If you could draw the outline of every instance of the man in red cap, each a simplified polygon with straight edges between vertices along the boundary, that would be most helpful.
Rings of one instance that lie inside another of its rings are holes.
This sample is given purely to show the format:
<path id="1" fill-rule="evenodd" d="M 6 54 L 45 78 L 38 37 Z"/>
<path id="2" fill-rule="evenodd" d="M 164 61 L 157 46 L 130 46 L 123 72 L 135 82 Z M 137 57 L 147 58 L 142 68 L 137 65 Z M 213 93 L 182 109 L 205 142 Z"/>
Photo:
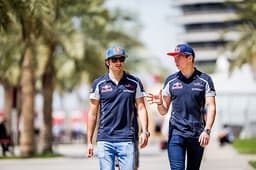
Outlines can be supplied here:
<path id="1" fill-rule="evenodd" d="M 174 57 L 174 61 L 179 71 L 167 77 L 162 90 L 157 95 L 151 94 L 147 95 L 148 102 L 152 104 L 155 103 L 160 114 L 163 115 L 167 114 L 167 113 L 171 104 L 170 111 L 171 115 L 169 123 L 168 154 L 171 170 L 184 170 L 187 164 L 186 170 L 199 170 L 203 154 L 204 147 L 208 145 L 212 126 L 214 122 L 216 111 L 215 96 L 216 94 L 213 82 L 210 76 L 197 70 L 194 65 L 195 52 L 188 44 L 178 44 L 174 51 L 166 54 Z M 207 115 L 205 120 L 205 107 L 207 110 Z M 187 163 L 185 163 L 186 157 L 187 154 Z"/>

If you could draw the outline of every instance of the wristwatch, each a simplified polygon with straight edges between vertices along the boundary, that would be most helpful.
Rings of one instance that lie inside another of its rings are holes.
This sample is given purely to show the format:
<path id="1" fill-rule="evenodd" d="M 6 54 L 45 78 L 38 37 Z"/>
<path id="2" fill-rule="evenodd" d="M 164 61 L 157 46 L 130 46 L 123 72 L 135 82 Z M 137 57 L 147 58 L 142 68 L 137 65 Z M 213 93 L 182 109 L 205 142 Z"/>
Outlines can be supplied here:
<path id="1" fill-rule="evenodd" d="M 150 137 L 150 132 L 149 131 L 145 131 L 144 134 L 148 137 Z"/>
<path id="2" fill-rule="evenodd" d="M 207 128 L 202 131 L 206 132 L 209 136 L 211 132 L 211 131 L 212 130 Z"/>

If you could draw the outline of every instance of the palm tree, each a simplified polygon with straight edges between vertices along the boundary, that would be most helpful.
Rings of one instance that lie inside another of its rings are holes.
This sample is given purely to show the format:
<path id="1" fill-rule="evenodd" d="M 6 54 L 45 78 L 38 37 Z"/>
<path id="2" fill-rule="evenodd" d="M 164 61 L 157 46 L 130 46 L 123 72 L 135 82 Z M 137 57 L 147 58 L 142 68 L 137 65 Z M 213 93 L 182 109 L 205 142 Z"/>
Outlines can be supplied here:
<path id="1" fill-rule="evenodd" d="M 4 89 L 4 117 L 8 135 L 12 135 L 11 123 L 11 119 L 12 115 L 11 115 L 13 107 L 17 107 L 17 103 L 16 98 L 18 84 L 20 76 L 20 66 L 22 46 L 21 43 L 20 28 L 16 21 L 11 7 L 8 1 L 2 0 L 0 2 L 0 31 L 1 40 L 0 38 L 0 46 L 1 50 L 0 57 L 1 62 L 0 67 L 0 84 L 2 84 Z"/>
<path id="2" fill-rule="evenodd" d="M 235 31 L 238 31 L 240 34 L 240 38 L 228 44 L 227 49 L 232 52 L 232 56 L 233 56 L 231 60 L 230 69 L 231 73 L 236 67 L 241 67 L 245 64 L 249 64 L 253 73 L 255 81 L 256 79 L 256 22 L 255 18 L 256 14 L 256 4 L 254 0 L 247 0 L 237 3 L 230 3 L 232 4 L 236 7 L 237 11 L 238 18 L 241 22 L 242 23 L 235 27 Z"/>
<path id="3" fill-rule="evenodd" d="M 78 81 L 73 80 L 79 80 L 80 74 L 78 71 L 77 67 L 74 67 L 75 70 L 72 70 L 72 77 L 68 76 L 68 79 L 59 78 L 58 73 L 62 71 L 62 66 L 69 62 L 76 62 L 77 56 L 73 54 L 74 48 L 68 48 L 77 43 L 71 40 L 78 35 L 80 34 L 76 31 L 72 22 L 72 18 L 77 17 L 81 17 L 87 11 L 90 6 L 85 6 L 84 1 L 52 1 L 52 11 L 54 11 L 54 15 L 51 21 L 50 27 L 45 29 L 43 34 L 40 36 L 42 37 L 44 46 L 46 46 L 46 51 L 47 56 L 46 57 L 44 70 L 42 74 L 42 91 L 44 100 L 43 107 L 43 125 L 42 125 L 40 138 L 41 152 L 45 153 L 52 152 L 52 126 L 51 122 L 52 116 L 52 102 L 53 92 L 56 84 L 69 84 L 69 86 L 62 87 L 62 89 L 72 88 L 76 85 Z M 80 7 L 86 7 L 84 12 L 80 11 Z M 75 48 L 76 51 L 80 50 Z M 62 81 L 63 83 L 59 83 Z"/>
<path id="4" fill-rule="evenodd" d="M 14 34 L 6 32 L 0 34 L 1 38 L 0 43 L 1 53 L 0 58 L 1 62 L 0 67 L 0 84 L 2 84 L 4 89 L 4 117 L 8 135 L 12 136 L 11 121 L 11 117 L 12 109 L 17 107 L 16 103 L 17 104 L 15 96 L 16 96 L 17 89 L 20 76 L 20 69 L 21 53 L 20 44 L 20 40 L 17 36 L 17 34 Z"/>
<path id="5" fill-rule="evenodd" d="M 22 101 L 21 112 L 23 120 L 23 128 L 21 133 L 20 144 L 20 152 L 22 157 L 28 157 L 32 156 L 35 152 L 34 124 L 34 104 L 35 82 L 35 75 L 34 71 L 35 67 L 35 60 L 36 53 L 35 51 L 37 43 L 37 39 L 44 29 L 46 27 L 49 25 L 49 20 L 45 19 L 47 16 L 52 15 L 51 11 L 49 9 L 49 0 L 26 1 L 18 0 L 13 1 L 9 1 L 10 4 L 21 27 L 22 36 L 22 40 L 24 44 L 24 49 L 22 62 L 21 81 L 21 89 Z"/>
<path id="6" fill-rule="evenodd" d="M 54 65 L 54 54 L 56 46 L 57 48 L 58 40 L 56 34 L 56 26 L 58 21 L 59 1 L 57 0 L 53 0 L 51 1 L 47 1 L 47 6 L 48 11 L 51 11 L 51 15 L 47 15 L 43 16 L 44 20 L 48 21 L 43 28 L 42 32 L 40 36 L 38 48 L 43 46 L 43 53 L 40 53 L 40 50 L 37 50 L 38 62 L 41 58 L 45 58 L 44 62 L 41 62 L 41 65 L 43 65 L 41 76 L 42 91 L 43 99 L 43 114 L 42 125 L 40 129 L 40 133 L 39 146 L 40 146 L 39 151 L 42 153 L 52 153 L 52 143 L 53 139 L 52 134 L 52 106 L 54 86 L 54 72 L 55 74 Z"/>

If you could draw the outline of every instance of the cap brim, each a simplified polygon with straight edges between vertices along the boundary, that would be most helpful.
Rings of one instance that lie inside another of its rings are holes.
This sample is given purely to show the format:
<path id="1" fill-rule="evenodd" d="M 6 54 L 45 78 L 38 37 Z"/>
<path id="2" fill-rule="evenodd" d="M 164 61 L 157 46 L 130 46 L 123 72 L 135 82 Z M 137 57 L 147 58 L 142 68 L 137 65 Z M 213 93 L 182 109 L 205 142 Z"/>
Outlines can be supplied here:
<path id="1" fill-rule="evenodd" d="M 174 56 L 182 54 L 183 53 L 173 52 L 168 52 L 167 55 L 170 56 Z"/>
<path id="2" fill-rule="evenodd" d="M 117 54 L 118 55 L 113 55 L 105 59 L 108 59 L 114 57 L 119 56 L 127 58 L 128 56 L 127 55 L 123 55 Z"/>

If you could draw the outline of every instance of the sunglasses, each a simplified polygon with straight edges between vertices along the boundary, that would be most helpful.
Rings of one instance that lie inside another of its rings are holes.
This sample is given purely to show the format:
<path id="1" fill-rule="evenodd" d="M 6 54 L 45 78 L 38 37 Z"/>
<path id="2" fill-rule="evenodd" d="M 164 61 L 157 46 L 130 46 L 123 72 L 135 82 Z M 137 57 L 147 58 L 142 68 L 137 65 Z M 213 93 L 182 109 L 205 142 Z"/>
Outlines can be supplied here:
<path id="1" fill-rule="evenodd" d="M 120 57 L 116 58 L 118 57 L 114 57 L 109 59 L 114 63 L 119 62 L 117 61 L 121 62 L 124 62 L 125 61 L 125 57 Z"/>

